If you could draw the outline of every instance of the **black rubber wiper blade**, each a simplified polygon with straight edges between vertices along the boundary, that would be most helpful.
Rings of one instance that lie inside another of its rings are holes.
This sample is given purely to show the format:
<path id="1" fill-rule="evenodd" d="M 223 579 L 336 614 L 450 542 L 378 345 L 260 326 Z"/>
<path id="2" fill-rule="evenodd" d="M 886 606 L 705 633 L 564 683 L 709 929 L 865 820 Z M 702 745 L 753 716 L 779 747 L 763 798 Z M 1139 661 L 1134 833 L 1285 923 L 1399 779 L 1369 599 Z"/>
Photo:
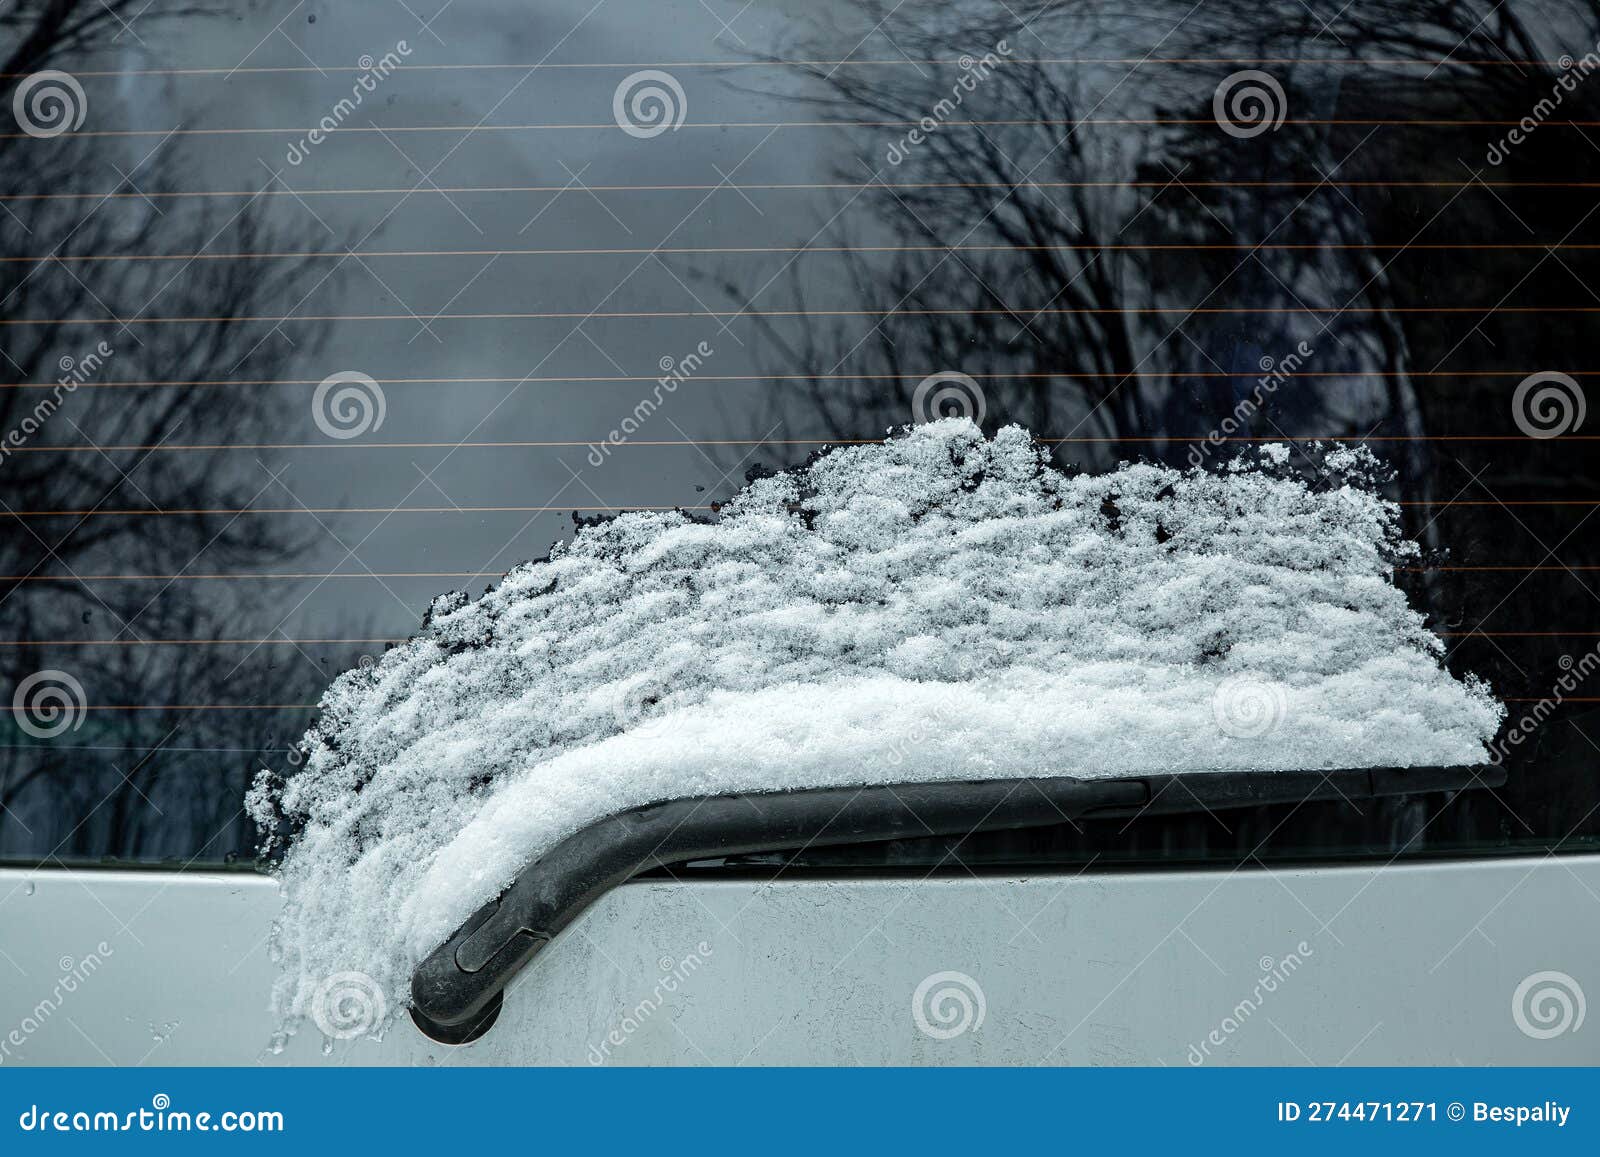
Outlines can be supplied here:
<path id="1" fill-rule="evenodd" d="M 1095 778 L 1046 777 L 757 792 L 679 799 L 627 810 L 605 817 L 568 837 L 524 869 L 502 895 L 481 908 L 418 966 L 412 978 L 412 1020 L 432 1039 L 454 1044 L 476 1039 L 494 1023 L 506 984 L 557 934 L 607 891 L 646 871 L 694 860 L 809 847 L 967 834 L 1045 826 L 1097 816 L 1163 815 L 1294 802 L 1361 798 L 1493 786 L 1504 783 L 1503 769 L 1488 766 L 1348 769 L 1319 771 L 1217 772 Z"/>

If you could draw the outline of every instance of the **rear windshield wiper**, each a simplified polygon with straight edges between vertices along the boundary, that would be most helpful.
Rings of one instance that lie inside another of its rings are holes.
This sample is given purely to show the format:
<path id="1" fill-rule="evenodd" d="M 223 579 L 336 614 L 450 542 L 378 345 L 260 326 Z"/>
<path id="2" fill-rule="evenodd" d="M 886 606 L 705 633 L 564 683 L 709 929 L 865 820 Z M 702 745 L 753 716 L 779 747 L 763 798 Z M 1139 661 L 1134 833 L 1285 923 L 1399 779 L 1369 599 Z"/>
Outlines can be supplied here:
<path id="1" fill-rule="evenodd" d="M 416 967 L 412 980 L 412 1019 L 427 1036 L 444 1043 L 467 1043 L 486 1032 L 498 1014 L 506 985 L 551 939 L 607 891 L 644 872 L 688 861 L 779 850 L 1038 827 L 1093 817 L 1153 815 L 1499 786 L 1506 776 L 1502 768 L 1485 766 L 1200 773 L 1097 779 L 1051 777 L 830 788 L 686 798 L 626 810 L 603 818 L 571 835 L 526 867 L 501 895 L 481 908 Z"/>

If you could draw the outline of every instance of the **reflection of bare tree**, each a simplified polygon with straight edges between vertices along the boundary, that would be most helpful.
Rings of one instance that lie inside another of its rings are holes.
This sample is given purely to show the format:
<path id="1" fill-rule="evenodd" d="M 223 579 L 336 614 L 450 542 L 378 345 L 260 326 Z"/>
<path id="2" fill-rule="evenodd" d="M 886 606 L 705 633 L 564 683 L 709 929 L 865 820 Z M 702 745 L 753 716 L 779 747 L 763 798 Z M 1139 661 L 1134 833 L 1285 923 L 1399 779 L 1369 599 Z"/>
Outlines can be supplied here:
<path id="1" fill-rule="evenodd" d="M 1336 40 L 1294 6 L 1226 5 L 1162 42 L 1161 57 L 1208 62 L 1144 68 L 1033 63 L 1021 49 L 1038 47 L 1010 18 L 972 17 L 960 6 L 921 7 L 892 25 L 894 42 L 914 60 L 975 56 L 1008 39 L 1015 54 L 968 94 L 955 118 L 1001 123 L 936 128 L 892 167 L 875 136 L 837 179 L 880 182 L 852 207 L 847 219 L 872 218 L 870 243 L 917 247 L 913 252 L 844 254 L 845 281 L 864 307 L 953 312 L 888 318 L 870 328 L 846 323 L 767 327 L 784 368 L 815 374 L 800 399 L 780 398 L 778 418 L 821 420 L 828 435 L 852 437 L 909 419 L 916 379 L 934 369 L 958 369 L 984 380 L 989 417 L 1051 432 L 1166 435 L 1178 446 L 1235 406 L 1263 357 L 1281 358 L 1303 338 L 1316 350 L 1316 370 L 1388 373 L 1384 379 L 1333 379 L 1334 388 L 1283 391 L 1263 416 L 1279 427 L 1339 432 L 1389 419 L 1397 432 L 1421 433 L 1421 405 L 1412 379 L 1419 327 L 1390 311 L 1411 289 L 1390 250 L 1337 248 L 1406 242 L 1428 221 L 1393 194 L 1343 187 L 1365 179 L 1441 178 L 1439 153 L 1473 160 L 1451 179 L 1466 180 L 1481 166 L 1483 132 L 1433 132 L 1426 152 L 1403 129 L 1293 124 L 1253 141 L 1231 140 L 1212 122 L 1212 92 L 1228 68 L 1209 61 L 1248 55 L 1307 63 L 1278 65 L 1292 119 L 1517 117 L 1544 81 L 1527 68 L 1463 66 L 1438 83 L 1422 68 L 1339 68 L 1341 59 L 1436 60 L 1455 50 L 1489 60 L 1526 59 L 1538 50 L 1513 15 L 1485 23 L 1466 6 L 1379 1 L 1345 9 L 1349 35 Z M 954 70 L 815 68 L 816 101 L 841 121 L 917 122 L 952 94 Z M 1041 14 L 1031 30 L 1085 58 L 1139 56 L 1127 35 L 1070 5 Z M 1452 208 L 1446 228 L 1467 236 L 1499 229 L 1495 201 L 1475 196 Z M 1210 315 L 1206 308 L 1244 304 L 1349 309 L 1338 317 Z M 1185 124 L 1067 127 L 1089 117 L 1182 120 Z M 805 309 L 814 290 L 795 275 L 785 305 Z M 865 23 L 891 22 L 899 5 L 865 4 Z M 851 245 L 864 230 L 854 225 L 817 243 Z M 806 42 L 792 55 L 827 60 L 829 45 Z M 754 287 L 723 283 L 732 299 L 747 305 Z M 840 371 L 907 379 L 838 381 Z M 1493 282 L 1501 271 L 1478 264 L 1473 275 Z M 1100 313 L 1037 314 L 1038 306 Z M 1254 249 L 1262 242 L 1308 247 Z M 1503 275 L 1521 276 L 1513 256 Z M 1262 185 L 1296 177 L 1302 185 Z"/>
<path id="2" fill-rule="evenodd" d="M 248 455 L 97 450 L 96 445 L 254 442 L 284 426 L 283 399 L 274 392 L 200 385 L 149 387 L 104 384 L 278 377 L 286 360 L 284 347 L 267 343 L 253 351 L 228 325 L 123 325 L 112 319 L 203 315 L 230 318 L 259 313 L 301 272 L 298 261 L 257 265 L 226 261 L 133 261 L 135 255 L 289 249 L 253 205 L 165 200 L 152 195 L 180 187 L 185 157 L 171 142 L 122 148 L 111 138 L 37 138 L 10 131 L 13 95 L 26 77 L 42 69 L 113 68 L 129 20 L 150 34 L 169 16 L 196 17 L 193 7 L 118 0 L 27 0 L 0 13 L 5 41 L 0 96 L 9 132 L 0 142 L 0 313 L 8 322 L 0 336 L 0 432 L 20 431 L 28 445 L 74 445 L 73 452 L 13 452 L 0 461 L 0 500 L 8 527 L 0 542 L 0 626 L 7 641 L 120 640 L 114 647 L 25 646 L 0 649 L 0 683 L 8 704 L 16 682 L 42 667 L 69 671 L 95 704 L 152 705 L 305 701 L 321 683 L 305 663 L 249 666 L 249 678 L 231 678 L 236 649 L 198 645 L 147 645 L 140 640 L 225 638 L 237 600 L 261 595 L 222 583 L 76 580 L 78 574 L 177 575 L 202 553 L 210 570 L 251 569 L 304 545 L 271 519 L 206 513 L 251 504 L 270 478 Z M 9 729 L 0 767 L 0 854 L 217 855 L 243 843 L 235 813 L 256 749 L 292 738 L 273 734 L 274 720 L 247 712 L 93 711 L 82 729 L 49 742 Z M 115 111 L 95 106 L 86 127 L 114 125 Z M 61 199 L 38 194 L 111 191 L 123 196 Z M 49 388 L 75 373 L 86 381 L 70 391 Z M 120 510 L 187 511 L 150 516 L 108 514 Z"/>
<path id="3" fill-rule="evenodd" d="M 1445 364 L 1460 347 L 1454 322 L 1394 312 L 1418 301 L 1495 302 L 1488 288 L 1522 282 L 1528 258 L 1514 251 L 1474 255 L 1470 262 L 1420 259 L 1407 245 L 1532 232 L 1508 193 L 1460 193 L 1482 170 L 1486 129 L 1429 129 L 1422 149 L 1415 130 L 1332 121 L 1458 119 L 1516 120 L 1549 91 L 1551 70 L 1527 64 L 1542 48 L 1512 12 L 1486 21 L 1468 5 L 1360 0 L 1329 31 L 1296 6 L 1224 5 L 1190 27 L 1170 4 L 1175 33 L 1161 42 L 1161 66 L 1045 64 L 1027 59 L 1034 34 L 1083 58 L 1138 59 L 1149 45 L 1083 5 L 1052 7 L 1023 32 L 1009 15 L 975 17 L 960 6 L 899 7 L 875 0 L 862 6 L 864 26 L 890 26 L 897 47 L 915 61 L 975 57 L 1009 41 L 1012 55 L 963 98 L 955 119 L 995 123 L 935 127 L 894 166 L 884 161 L 888 129 L 863 140 L 838 180 L 874 182 L 816 245 L 900 247 L 827 256 L 845 272 L 823 288 L 836 306 L 840 283 L 862 308 L 913 311 L 871 323 L 818 318 L 799 326 L 762 317 L 776 370 L 813 375 L 797 390 L 774 395 L 774 415 L 795 433 L 856 438 L 911 419 L 917 381 L 932 370 L 960 370 L 982 381 L 989 422 L 1019 421 L 1040 433 L 1146 437 L 1134 450 L 1174 457 L 1253 392 L 1263 359 L 1281 360 L 1303 340 L 1316 352 L 1303 368 L 1331 376 L 1277 390 L 1240 432 L 1423 435 L 1426 405 L 1413 375 Z M 810 98 L 840 121 L 918 122 L 953 94 L 955 69 L 861 69 L 802 66 L 814 83 Z M 1227 137 L 1212 118 L 1216 84 L 1242 55 L 1269 60 L 1286 93 L 1290 124 L 1253 140 Z M 1394 445 L 1393 454 L 1414 497 L 1429 498 L 1437 463 L 1415 442 Z M 1554 335 L 1536 319 L 1494 340 L 1514 366 L 1519 341 L 1534 363 Z M 1587 0 L 1571 8 L 1566 47 L 1593 45 L 1600 9 Z M 784 308 L 815 307 L 818 290 L 798 264 L 786 280 Z M 769 308 L 776 290 L 715 277 L 741 307 Z M 1552 163 L 1548 135 L 1500 176 L 1525 179 Z M 799 59 L 830 59 L 842 33 L 833 29 L 788 51 Z M 1308 307 L 1337 313 L 1226 314 L 1230 306 Z M 1590 116 L 1600 97 L 1579 89 L 1562 112 Z M 1368 182 L 1438 182 L 1439 193 L 1370 186 Z M 1082 127 L 1089 117 L 1167 122 Z M 1437 80 L 1430 64 L 1450 56 L 1463 61 Z"/>
<path id="4" fill-rule="evenodd" d="M 846 323 L 766 328 L 786 368 L 816 374 L 795 410 L 781 400 L 779 417 L 818 416 L 833 436 L 851 437 L 909 420 L 916 379 L 933 369 L 958 369 L 983 380 L 991 418 L 1021 421 L 1040 431 L 1070 425 L 1098 403 L 1112 425 L 1136 421 L 1136 391 L 1118 392 L 1098 376 L 1135 365 L 1137 319 L 1118 314 L 1037 315 L 1020 305 L 1102 310 L 1145 299 L 1137 258 L 1096 252 L 1096 243 L 1123 230 L 1138 208 L 1125 191 L 1076 188 L 1024 189 L 1002 198 L 1002 188 L 1016 181 L 1061 181 L 1094 169 L 1086 138 L 1023 125 L 929 133 L 897 169 L 889 169 L 876 148 L 856 171 L 840 170 L 840 181 L 882 181 L 860 197 L 840 219 L 872 218 L 871 235 L 839 229 L 818 244 L 901 246 L 893 257 L 857 250 L 840 255 L 847 283 L 865 308 L 956 311 L 938 316 L 889 317 L 867 329 Z M 948 94 L 949 72 L 908 81 L 902 73 L 816 69 L 813 75 L 832 90 L 827 107 L 844 120 L 916 121 Z M 1086 107 L 1059 71 L 1019 62 L 996 69 L 961 112 L 975 119 L 1065 121 Z M 1005 33 L 986 28 L 928 30 L 905 50 L 924 59 L 948 55 L 950 44 L 995 44 Z M 1077 396 L 1035 381 L 999 377 L 1044 373 L 1089 383 Z M 807 309 L 809 289 L 795 276 L 784 308 Z M 904 380 L 837 380 L 839 372 L 907 376 Z M 724 286 L 741 305 L 754 305 L 738 285 Z M 1040 141 L 1053 151 L 1041 158 Z"/>
<path id="5" fill-rule="evenodd" d="M 1600 36 L 1600 4 L 1575 0 L 1528 22 L 1529 6 L 1357 0 L 1325 26 L 1298 3 L 1226 3 L 1186 20 L 1187 3 L 1148 5 L 1127 20 L 1085 3 L 1045 7 L 1025 31 L 1007 10 L 870 0 L 859 6 L 862 29 L 881 27 L 897 53 L 917 62 L 981 56 L 1006 39 L 1013 53 L 895 164 L 885 158 L 899 127 L 852 134 L 837 181 L 871 183 L 812 244 L 850 250 L 809 257 L 772 288 L 702 271 L 742 308 L 909 310 L 883 318 L 761 318 L 772 372 L 808 376 L 773 396 L 769 418 L 794 438 L 865 439 L 914 418 L 913 395 L 923 374 L 956 369 L 982 383 L 988 425 L 1019 421 L 1039 434 L 1127 439 L 1069 452 L 1073 460 L 1097 466 L 1145 454 L 1182 465 L 1188 447 L 1253 394 L 1263 359 L 1281 360 L 1302 340 L 1315 351 L 1302 368 L 1320 375 L 1287 381 L 1240 421 L 1238 435 L 1381 435 L 1406 500 L 1571 492 L 1597 482 L 1569 445 L 1522 442 L 1513 453 L 1464 465 L 1467 450 L 1423 439 L 1441 433 L 1515 433 L 1507 401 L 1515 382 L 1435 373 L 1581 363 L 1571 316 L 1492 313 L 1514 291 L 1522 305 L 1590 304 L 1591 254 L 1483 247 L 1482 242 L 1595 241 L 1591 191 L 1553 187 L 1600 177 L 1600 155 L 1573 133 L 1544 128 L 1497 168 L 1484 158 L 1500 128 L 1416 126 L 1413 121 L 1518 121 L 1550 94 L 1561 68 L 1532 62 L 1589 53 Z M 953 93 L 954 67 L 806 67 L 808 98 L 838 122 L 920 122 Z M 1558 515 L 1532 510 L 1516 524 L 1490 501 L 1488 509 L 1408 510 L 1410 533 L 1463 559 L 1541 562 L 1556 542 L 1564 559 L 1589 561 Z M 1433 573 L 1403 577 L 1440 628 L 1549 629 L 1549 603 L 1514 581 Z M 1286 94 L 1287 124 L 1256 137 L 1221 132 L 1211 102 L 1222 77 L 1252 64 L 1270 73 Z M 1545 689 L 1559 673 L 1551 653 L 1479 645 L 1465 663 L 1510 696 Z M 1589 811 L 1594 791 L 1557 772 L 1535 772 L 1516 789 L 1518 808 L 1550 824 Z M 1460 804 L 1462 838 L 1532 830 L 1482 798 Z M 825 28 L 783 50 L 786 59 L 836 61 L 861 31 Z M 1600 118 L 1600 77 L 1566 92 L 1557 118 Z M 1571 767 L 1572 738 L 1551 727 L 1527 761 Z M 1174 848 L 1209 842 L 1205 833 L 1179 822 L 1163 833 Z M 1390 807 L 1383 815 L 1403 839 L 1426 816 Z M 1322 309 L 1322 314 L 1212 312 L 1236 306 Z M 1483 315 L 1440 315 L 1408 307 L 1482 305 Z M 1345 834 L 1370 839 L 1373 825 L 1357 820 Z M 1545 183 L 1535 190 L 1486 186 L 1504 181 Z M 1083 125 L 1090 118 L 1124 118 L 1119 126 Z"/>

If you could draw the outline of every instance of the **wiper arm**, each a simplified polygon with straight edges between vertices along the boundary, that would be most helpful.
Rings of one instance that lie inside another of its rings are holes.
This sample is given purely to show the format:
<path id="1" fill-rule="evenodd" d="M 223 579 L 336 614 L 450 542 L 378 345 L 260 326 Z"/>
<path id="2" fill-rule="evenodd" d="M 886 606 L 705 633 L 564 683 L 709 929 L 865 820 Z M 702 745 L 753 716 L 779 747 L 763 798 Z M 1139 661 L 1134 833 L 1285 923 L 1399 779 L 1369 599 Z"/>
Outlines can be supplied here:
<path id="1" fill-rule="evenodd" d="M 412 979 L 412 1018 L 425 1034 L 443 1043 L 463 1044 L 484 1034 L 498 1016 L 505 986 L 549 941 L 606 892 L 645 871 L 693 860 L 779 850 L 1049 826 L 1088 817 L 1186 813 L 1288 802 L 1362 798 L 1503 784 L 1504 770 L 1496 767 L 1424 767 L 1230 773 L 1218 772 L 1094 779 L 1054 777 L 828 788 L 687 798 L 626 810 L 600 820 L 566 838 L 523 870 L 502 896 L 482 907 L 417 967 Z"/>

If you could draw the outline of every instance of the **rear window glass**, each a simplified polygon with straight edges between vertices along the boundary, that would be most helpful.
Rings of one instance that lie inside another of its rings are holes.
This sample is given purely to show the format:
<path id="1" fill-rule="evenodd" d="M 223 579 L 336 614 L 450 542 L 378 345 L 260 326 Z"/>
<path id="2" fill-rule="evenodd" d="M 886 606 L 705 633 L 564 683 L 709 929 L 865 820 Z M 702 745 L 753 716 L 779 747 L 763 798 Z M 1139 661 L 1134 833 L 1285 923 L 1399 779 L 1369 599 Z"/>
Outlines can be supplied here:
<path id="1" fill-rule="evenodd" d="M 0 134 L 0 671 L 13 718 L 0 752 L 0 858 L 30 862 L 248 863 L 257 839 L 242 798 L 261 768 L 287 774 L 328 680 L 411 636 L 437 593 L 481 589 L 587 521 L 630 508 L 713 512 L 749 478 L 943 413 L 1029 428 L 1063 465 L 1100 473 L 1132 460 L 1215 469 L 1244 448 L 1274 442 L 1314 481 L 1332 444 L 1366 445 L 1395 471 L 1387 490 L 1423 551 L 1394 576 L 1445 643 L 1451 672 L 1485 678 L 1510 712 L 1498 745 L 1510 777 L 1495 791 L 1094 823 L 967 840 L 962 859 L 1000 864 L 1374 856 L 1592 847 L 1599 830 L 1591 711 L 1599 697 L 1593 427 L 1585 422 L 1600 224 L 1600 24 L 1586 5 L 1353 3 L 1324 21 L 1300 5 L 836 3 L 746 7 L 635 0 L 505 7 L 460 0 L 433 16 L 302 3 L 226 4 L 201 17 L 159 2 L 140 14 L 88 3 L 0 14 L 5 128 Z M 918 842 L 746 860 L 846 867 L 943 863 L 948 844 Z"/>

